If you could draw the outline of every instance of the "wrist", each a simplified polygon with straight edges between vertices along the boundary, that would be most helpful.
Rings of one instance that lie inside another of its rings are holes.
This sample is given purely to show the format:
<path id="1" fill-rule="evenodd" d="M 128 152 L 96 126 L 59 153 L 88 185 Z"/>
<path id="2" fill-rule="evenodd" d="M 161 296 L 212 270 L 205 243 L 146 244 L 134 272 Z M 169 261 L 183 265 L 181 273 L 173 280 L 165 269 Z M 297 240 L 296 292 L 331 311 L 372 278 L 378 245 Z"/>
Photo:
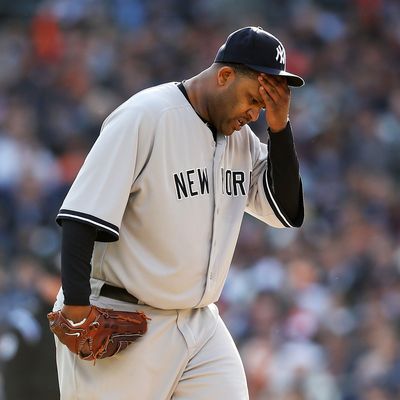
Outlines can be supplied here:
<path id="1" fill-rule="evenodd" d="M 86 318 L 89 314 L 91 309 L 90 305 L 79 306 L 71 305 L 64 305 L 61 310 L 61 311 L 65 318 L 75 323 L 80 322 Z"/>
<path id="2" fill-rule="evenodd" d="M 268 130 L 271 133 L 280 133 L 284 131 L 285 131 L 288 126 L 289 122 L 289 120 L 288 120 L 283 124 L 269 125 Z"/>

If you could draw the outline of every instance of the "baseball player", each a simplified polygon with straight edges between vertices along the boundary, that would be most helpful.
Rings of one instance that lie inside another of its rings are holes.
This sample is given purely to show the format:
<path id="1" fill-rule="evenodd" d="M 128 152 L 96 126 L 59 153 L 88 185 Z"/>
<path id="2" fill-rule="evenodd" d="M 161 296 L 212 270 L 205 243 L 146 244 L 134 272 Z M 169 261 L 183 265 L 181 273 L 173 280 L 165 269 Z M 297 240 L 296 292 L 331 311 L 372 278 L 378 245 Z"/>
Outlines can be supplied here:
<path id="1" fill-rule="evenodd" d="M 134 400 L 195 400 L 248 399 L 245 375 L 237 349 L 214 304 L 220 296 L 235 248 L 244 211 L 274 227 L 299 227 L 303 220 L 303 196 L 298 164 L 289 120 L 290 86 L 303 86 L 303 79 L 286 71 L 285 49 L 277 38 L 258 27 L 245 27 L 232 33 L 217 53 L 215 60 L 210 67 L 184 82 L 171 82 L 141 91 L 113 111 L 103 123 L 99 137 L 88 155 L 57 216 L 57 221 L 62 227 L 62 285 L 51 317 L 53 322 L 58 318 L 56 334 L 57 362 L 61 400 Z M 129 346 L 119 346 L 115 354 L 103 358 L 104 348 L 115 340 L 109 337 L 94 349 L 99 339 L 80 339 L 89 332 L 104 325 L 111 330 L 118 327 L 118 322 L 108 324 L 109 311 L 101 312 L 106 321 L 98 319 L 98 310 L 111 310 L 145 316 L 147 325 L 136 342 Z M 266 109 L 265 115 L 269 136 L 268 144 L 261 143 L 247 124 L 258 119 L 261 109 Z M 76 336 L 80 341 L 71 346 L 68 341 Z"/>

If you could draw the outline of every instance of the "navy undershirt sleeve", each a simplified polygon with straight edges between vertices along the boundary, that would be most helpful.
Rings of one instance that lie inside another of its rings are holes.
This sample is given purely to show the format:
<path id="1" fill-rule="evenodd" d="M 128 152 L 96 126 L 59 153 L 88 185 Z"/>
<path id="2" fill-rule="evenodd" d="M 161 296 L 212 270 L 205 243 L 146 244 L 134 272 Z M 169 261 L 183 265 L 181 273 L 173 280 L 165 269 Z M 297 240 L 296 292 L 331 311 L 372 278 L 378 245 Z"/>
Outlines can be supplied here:
<path id="1" fill-rule="evenodd" d="M 91 291 L 90 285 L 91 261 L 96 235 L 96 228 L 88 224 L 72 220 L 64 220 L 62 224 L 61 269 L 61 277 L 64 296 L 64 304 L 69 305 L 90 305 L 89 298 Z"/>
<path id="2" fill-rule="evenodd" d="M 292 222 L 294 226 L 301 226 L 304 216 L 303 197 L 301 181 L 299 173 L 299 165 L 294 143 L 291 127 L 289 121 L 287 125 L 281 132 L 274 133 L 268 130 L 269 135 L 268 148 L 269 146 L 268 165 L 268 179 L 274 193 L 274 197 L 280 208 L 288 218 Z"/>

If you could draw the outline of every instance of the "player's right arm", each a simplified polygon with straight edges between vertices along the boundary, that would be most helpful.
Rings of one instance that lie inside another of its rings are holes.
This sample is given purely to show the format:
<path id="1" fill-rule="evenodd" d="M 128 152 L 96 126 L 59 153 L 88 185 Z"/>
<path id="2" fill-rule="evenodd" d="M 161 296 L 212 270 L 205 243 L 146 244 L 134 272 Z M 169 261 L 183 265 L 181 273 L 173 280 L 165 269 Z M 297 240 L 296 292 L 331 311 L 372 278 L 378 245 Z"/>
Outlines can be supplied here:
<path id="1" fill-rule="evenodd" d="M 89 298 L 91 293 L 90 278 L 92 270 L 91 261 L 95 242 L 110 242 L 118 240 L 120 226 L 126 205 L 132 190 L 132 185 L 147 161 L 150 153 L 157 120 L 149 117 L 154 110 L 142 101 L 138 104 L 131 98 L 107 117 L 102 126 L 101 132 L 72 185 L 56 218 L 57 222 L 62 228 L 61 273 L 64 302 L 62 311 L 67 318 L 75 322 L 82 320 L 90 310 Z"/>
<path id="2" fill-rule="evenodd" d="M 89 297 L 91 292 L 90 285 L 91 261 L 96 235 L 96 228 L 91 225 L 72 220 L 64 220 L 62 226 L 61 268 L 61 277 L 64 296 L 64 305 L 62 309 L 64 316 L 74 322 L 78 322 L 86 318 L 90 311 L 90 306 Z"/>

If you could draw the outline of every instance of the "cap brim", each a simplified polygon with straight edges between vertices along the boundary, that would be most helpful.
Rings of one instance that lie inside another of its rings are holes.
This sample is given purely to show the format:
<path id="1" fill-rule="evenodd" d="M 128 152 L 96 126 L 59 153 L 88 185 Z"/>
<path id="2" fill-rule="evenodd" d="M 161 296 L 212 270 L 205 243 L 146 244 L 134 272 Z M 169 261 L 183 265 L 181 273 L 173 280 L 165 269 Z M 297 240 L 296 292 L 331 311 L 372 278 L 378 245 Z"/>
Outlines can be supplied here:
<path id="1" fill-rule="evenodd" d="M 244 64 L 248 67 L 254 70 L 259 72 L 263 72 L 267 74 L 274 75 L 283 76 L 287 78 L 288 87 L 289 86 L 295 87 L 299 87 L 304 86 L 305 82 L 300 76 L 284 71 L 278 69 L 274 69 L 256 65 Z"/>

